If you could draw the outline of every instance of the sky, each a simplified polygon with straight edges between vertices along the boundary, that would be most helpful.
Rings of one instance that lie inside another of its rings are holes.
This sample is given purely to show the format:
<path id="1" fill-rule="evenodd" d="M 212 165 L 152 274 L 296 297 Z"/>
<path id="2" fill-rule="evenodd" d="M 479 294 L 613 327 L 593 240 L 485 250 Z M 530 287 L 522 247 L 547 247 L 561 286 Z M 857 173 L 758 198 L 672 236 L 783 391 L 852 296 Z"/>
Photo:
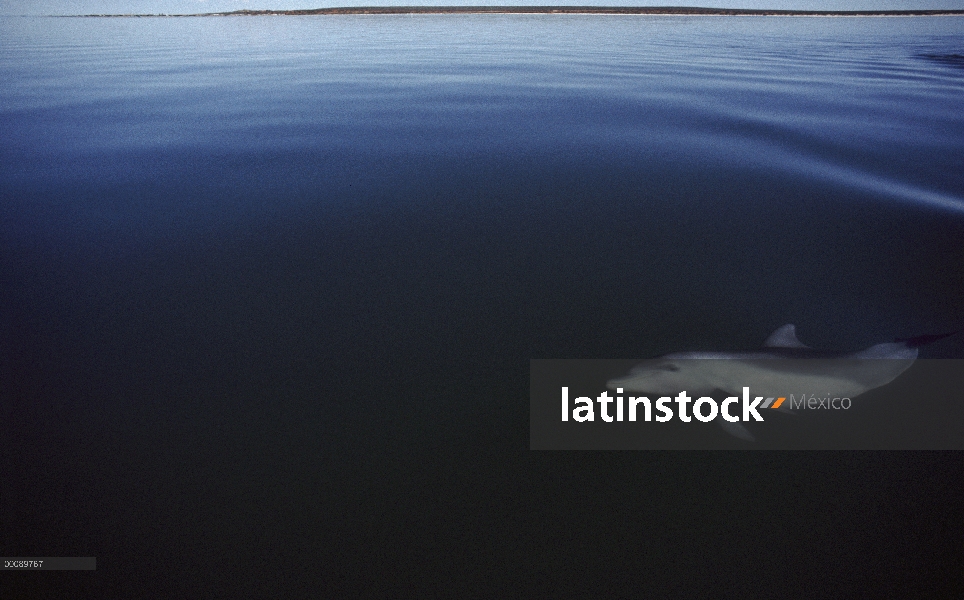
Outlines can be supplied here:
<path id="1" fill-rule="evenodd" d="M 551 4 L 566 5 L 676 6 L 813 10 L 897 10 L 920 9 L 964 9 L 964 0 L 43 0 L 28 2 L 21 0 L 0 0 L 0 15 L 86 14 L 173 13 L 222 12 L 244 9 L 295 9 L 368 5 L 547 5 Z"/>

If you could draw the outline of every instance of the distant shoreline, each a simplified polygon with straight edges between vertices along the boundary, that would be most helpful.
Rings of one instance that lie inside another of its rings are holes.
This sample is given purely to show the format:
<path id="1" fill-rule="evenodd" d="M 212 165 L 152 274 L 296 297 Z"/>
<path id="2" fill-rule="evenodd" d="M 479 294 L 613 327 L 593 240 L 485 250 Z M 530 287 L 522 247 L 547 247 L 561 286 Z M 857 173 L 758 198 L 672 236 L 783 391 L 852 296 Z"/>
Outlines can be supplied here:
<path id="1" fill-rule="evenodd" d="M 681 16 L 790 16 L 813 17 L 964 16 L 964 10 L 886 10 L 838 11 L 742 9 L 726 9 L 687 7 L 619 7 L 597 6 L 366 6 L 293 10 L 241 10 L 229 12 L 219 12 L 184 14 L 112 14 L 58 15 L 66 17 L 220 17 L 243 16 L 301 16 L 344 15 L 410 15 L 433 14 L 563 14 L 586 15 L 658 15 Z"/>

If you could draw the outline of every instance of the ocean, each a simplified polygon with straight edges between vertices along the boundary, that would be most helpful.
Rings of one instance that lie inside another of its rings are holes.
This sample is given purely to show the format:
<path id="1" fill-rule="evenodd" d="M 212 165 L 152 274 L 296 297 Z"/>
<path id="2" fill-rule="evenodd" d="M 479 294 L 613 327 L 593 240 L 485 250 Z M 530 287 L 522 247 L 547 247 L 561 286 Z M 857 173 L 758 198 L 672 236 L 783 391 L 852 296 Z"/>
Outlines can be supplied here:
<path id="1" fill-rule="evenodd" d="M 786 595 L 894 589 L 936 597 L 962 582 L 946 551 L 963 505 L 959 453 L 533 452 L 528 449 L 528 360 L 536 358 L 645 358 L 680 350 L 753 349 L 781 324 L 794 323 L 803 342 L 822 349 L 857 349 L 894 338 L 953 331 L 964 324 L 964 22 L 959 18 L 845 18 L 502 15 L 150 18 L 0 18 L 0 450 L 0 552 L 5 556 L 97 556 L 95 572 L 10 575 L 16 590 L 86 596 L 296 597 L 700 595 L 755 597 L 782 585 Z M 964 335 L 926 347 L 922 357 L 964 358 Z"/>

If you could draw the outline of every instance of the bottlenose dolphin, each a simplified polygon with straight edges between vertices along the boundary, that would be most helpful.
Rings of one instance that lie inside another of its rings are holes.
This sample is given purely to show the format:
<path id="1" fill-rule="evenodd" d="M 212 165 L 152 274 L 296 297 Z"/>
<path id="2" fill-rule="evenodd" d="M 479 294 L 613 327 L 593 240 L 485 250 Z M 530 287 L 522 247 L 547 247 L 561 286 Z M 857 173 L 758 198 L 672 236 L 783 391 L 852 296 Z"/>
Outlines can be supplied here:
<path id="1" fill-rule="evenodd" d="M 684 390 L 694 397 L 724 393 L 729 396 L 738 396 L 743 388 L 748 386 L 752 395 L 772 399 L 799 393 L 831 398 L 853 398 L 863 393 L 891 382 L 910 367 L 918 356 L 918 347 L 953 334 L 929 335 L 878 344 L 857 352 L 839 353 L 816 350 L 799 341 L 794 324 L 788 324 L 779 328 L 768 337 L 760 350 L 751 352 L 682 352 L 669 354 L 636 365 L 627 376 L 607 381 L 607 388 L 621 392 L 633 392 L 656 396 L 672 396 Z M 741 424 L 717 418 L 724 430 L 744 440 L 753 441 L 753 435 Z M 785 405 L 776 410 L 788 411 Z"/>

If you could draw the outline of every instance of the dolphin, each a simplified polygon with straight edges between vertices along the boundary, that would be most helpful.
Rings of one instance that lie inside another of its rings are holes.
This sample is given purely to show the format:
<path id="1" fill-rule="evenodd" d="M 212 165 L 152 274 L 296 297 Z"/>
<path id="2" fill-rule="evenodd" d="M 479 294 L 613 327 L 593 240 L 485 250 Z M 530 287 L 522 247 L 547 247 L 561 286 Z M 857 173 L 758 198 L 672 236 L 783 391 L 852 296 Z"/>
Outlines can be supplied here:
<path id="1" fill-rule="evenodd" d="M 870 390 L 888 384 L 908 369 L 918 357 L 918 347 L 954 334 L 927 335 L 878 344 L 857 352 L 841 353 L 816 350 L 802 343 L 797 337 L 795 325 L 787 324 L 774 331 L 759 350 L 748 352 L 677 352 L 646 361 L 634 367 L 628 375 L 607 381 L 607 388 L 621 392 L 643 393 L 654 396 L 672 396 L 684 390 L 696 397 L 724 393 L 729 396 L 738 396 L 743 387 L 749 387 L 751 394 L 770 400 L 802 391 L 820 397 L 853 398 Z M 726 421 L 718 416 L 717 420 L 728 433 L 747 441 L 754 441 L 753 435 L 740 423 Z M 790 412 L 784 405 L 776 410 Z"/>

